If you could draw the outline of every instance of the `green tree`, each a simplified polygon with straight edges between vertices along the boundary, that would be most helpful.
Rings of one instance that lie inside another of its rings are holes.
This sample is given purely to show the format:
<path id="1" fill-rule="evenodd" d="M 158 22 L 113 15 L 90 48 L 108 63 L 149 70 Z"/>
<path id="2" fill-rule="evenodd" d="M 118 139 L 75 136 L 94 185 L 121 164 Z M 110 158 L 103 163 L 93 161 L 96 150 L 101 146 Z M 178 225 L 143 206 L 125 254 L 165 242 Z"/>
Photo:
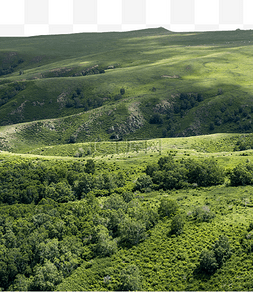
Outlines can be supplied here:
<path id="1" fill-rule="evenodd" d="M 27 291 L 31 290 L 31 286 L 33 278 L 32 277 L 28 278 L 24 275 L 22 274 L 18 274 L 15 278 L 15 279 L 13 283 L 8 289 L 10 291 Z"/>
<path id="2" fill-rule="evenodd" d="M 117 241 L 111 238 L 113 237 L 109 236 L 109 232 L 107 228 L 105 226 L 101 225 L 100 225 L 96 227 L 96 235 L 97 243 L 95 249 L 96 254 L 101 257 L 110 256 L 116 252 L 117 250 Z"/>
<path id="3" fill-rule="evenodd" d="M 140 275 L 139 268 L 135 265 L 128 265 L 126 268 L 121 271 L 120 276 L 120 281 L 121 283 L 118 288 L 119 291 L 132 291 L 141 290 L 142 288 L 142 279 Z"/>
<path id="4" fill-rule="evenodd" d="M 249 162 L 243 164 L 242 163 L 237 165 L 236 167 L 232 169 L 229 176 L 230 176 L 231 185 L 233 186 L 246 185 L 253 184 L 253 164 Z"/>
<path id="5" fill-rule="evenodd" d="M 212 274 L 217 270 L 218 266 L 218 264 L 216 260 L 215 254 L 213 250 L 203 250 L 200 255 L 200 265 L 199 263 L 200 270 L 208 274 Z"/>
<path id="6" fill-rule="evenodd" d="M 87 173 L 94 174 L 95 172 L 95 170 L 96 166 L 95 168 L 95 163 L 92 159 L 88 159 L 85 165 L 85 172 Z"/>
<path id="7" fill-rule="evenodd" d="M 177 234 L 177 235 L 182 233 L 183 231 L 183 229 L 185 222 L 184 216 L 181 214 L 177 214 L 179 215 L 174 216 L 171 223 L 171 233 L 173 234 Z"/>
<path id="8" fill-rule="evenodd" d="M 144 223 L 139 220 L 133 219 L 128 216 L 126 216 L 123 221 L 119 224 L 119 232 L 121 240 L 121 242 L 129 246 L 133 245 L 137 245 L 139 242 L 143 241 L 146 237 L 146 227 Z"/>
<path id="9" fill-rule="evenodd" d="M 113 194 L 110 196 L 105 200 L 103 208 L 106 209 L 112 209 L 116 210 L 121 209 L 125 210 L 127 206 L 126 202 L 124 200 L 120 195 L 116 194 Z"/>
<path id="10" fill-rule="evenodd" d="M 232 251 L 227 237 L 223 235 L 221 235 L 217 241 L 215 243 L 213 247 L 214 254 L 219 267 L 221 267 L 226 260 L 231 257 Z"/>
<path id="11" fill-rule="evenodd" d="M 123 88 L 120 89 L 120 94 L 123 95 L 125 94 L 125 89 Z"/>
<path id="12" fill-rule="evenodd" d="M 169 198 L 164 198 L 160 201 L 160 205 L 158 209 L 158 213 L 160 217 L 161 218 L 166 217 L 166 216 L 170 218 L 171 216 L 175 215 L 179 208 L 178 204 L 175 200 L 167 199 Z"/>
<path id="13" fill-rule="evenodd" d="M 151 188 L 153 183 L 151 177 L 148 175 L 144 174 L 140 176 L 136 181 L 135 185 L 134 190 L 138 190 L 142 192 L 144 192 Z"/>
<path id="14" fill-rule="evenodd" d="M 32 284 L 32 290 L 45 291 L 49 291 L 54 290 L 55 286 L 61 282 L 63 278 L 62 273 L 58 271 L 56 267 L 53 263 L 48 260 L 46 260 L 44 264 L 35 266 L 34 270 L 35 272 L 34 278 Z"/>

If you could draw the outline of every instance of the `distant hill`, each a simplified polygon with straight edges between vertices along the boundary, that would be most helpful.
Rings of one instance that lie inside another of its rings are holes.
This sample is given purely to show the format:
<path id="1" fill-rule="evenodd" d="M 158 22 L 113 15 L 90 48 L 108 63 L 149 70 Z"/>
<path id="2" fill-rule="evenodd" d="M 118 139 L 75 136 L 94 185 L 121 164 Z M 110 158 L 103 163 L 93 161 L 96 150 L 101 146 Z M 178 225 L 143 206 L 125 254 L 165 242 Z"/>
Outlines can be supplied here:
<path id="1" fill-rule="evenodd" d="M 13 38 L 1 38 L 0 49 L 0 126 L 10 126 L 1 128 L 0 137 L 0 149 L 11 149 L 16 140 L 25 150 L 34 146 L 41 146 L 93 141 L 186 136 L 230 132 L 252 132 L 253 94 L 252 80 L 253 76 L 251 68 L 253 64 L 252 54 L 253 34 L 252 30 L 244 31 L 239 30 L 233 31 L 176 33 L 162 28 L 125 32 L 89 33 Z"/>

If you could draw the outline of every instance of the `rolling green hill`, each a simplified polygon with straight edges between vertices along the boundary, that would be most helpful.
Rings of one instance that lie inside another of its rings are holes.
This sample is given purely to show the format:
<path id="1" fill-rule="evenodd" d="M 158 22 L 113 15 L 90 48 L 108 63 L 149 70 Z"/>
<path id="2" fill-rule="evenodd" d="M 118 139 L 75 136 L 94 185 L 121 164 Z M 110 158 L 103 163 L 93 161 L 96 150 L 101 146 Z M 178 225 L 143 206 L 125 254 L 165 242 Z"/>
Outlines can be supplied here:
<path id="1" fill-rule="evenodd" d="M 248 291 L 253 289 L 252 267 L 253 253 L 253 150 L 252 117 L 253 113 L 252 58 L 253 31 L 245 31 L 177 33 L 158 28 L 119 33 L 90 33 L 22 38 L 0 38 L 0 291 L 137 291 L 197 291 L 205 290 Z"/>
<path id="2" fill-rule="evenodd" d="M 253 110 L 252 96 L 253 90 L 251 83 L 252 50 L 253 34 L 251 30 L 246 31 L 174 33 L 161 28 L 129 32 L 113 33 L 86 33 L 69 35 L 43 36 L 24 38 L 1 38 L 0 55 L 1 64 L 0 73 L 0 126 L 15 125 L 18 141 L 23 141 L 23 146 L 35 143 L 39 145 L 65 144 L 69 141 L 84 142 L 114 139 L 150 138 L 186 136 L 223 132 L 252 132 L 251 118 Z M 1 131 L 3 150 L 7 147 Z M 34 129 L 41 135 L 33 135 Z"/>

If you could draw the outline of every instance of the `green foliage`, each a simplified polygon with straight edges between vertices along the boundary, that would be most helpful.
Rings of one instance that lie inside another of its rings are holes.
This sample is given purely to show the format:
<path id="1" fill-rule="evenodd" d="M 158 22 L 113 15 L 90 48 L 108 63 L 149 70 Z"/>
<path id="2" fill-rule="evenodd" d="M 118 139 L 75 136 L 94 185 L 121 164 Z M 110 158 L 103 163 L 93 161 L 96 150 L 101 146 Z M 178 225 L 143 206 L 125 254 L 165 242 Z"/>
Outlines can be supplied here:
<path id="1" fill-rule="evenodd" d="M 123 95 L 125 94 L 125 89 L 123 88 L 120 89 L 120 94 Z"/>
<path id="2" fill-rule="evenodd" d="M 128 265 L 126 268 L 122 269 L 122 270 L 120 274 L 120 281 L 121 283 L 119 287 L 118 288 L 119 291 L 137 291 L 142 289 L 141 277 L 140 275 L 139 268 L 135 265 Z"/>
<path id="3" fill-rule="evenodd" d="M 54 289 L 55 285 L 56 285 L 61 282 L 62 278 L 62 274 L 59 272 L 54 264 L 48 260 L 45 260 L 45 261 L 44 265 L 39 265 L 35 267 L 35 275 L 31 285 L 32 286 L 32 290 L 45 291 L 50 291 Z"/>
<path id="4" fill-rule="evenodd" d="M 207 159 L 203 161 L 187 160 L 185 164 L 188 171 L 187 177 L 189 183 L 195 183 L 199 186 L 205 186 L 218 185 L 224 183 L 225 175 L 224 171 L 212 157 L 211 159 Z"/>
<path id="5" fill-rule="evenodd" d="M 202 250 L 201 254 L 200 255 L 199 262 L 200 260 L 199 266 L 200 270 L 204 272 L 209 274 L 213 274 L 216 271 L 218 267 L 218 263 L 217 263 L 215 255 L 213 250 Z"/>
<path id="6" fill-rule="evenodd" d="M 192 218 L 198 222 L 208 222 L 214 218 L 215 217 L 215 213 L 211 211 L 209 207 L 207 206 L 201 206 L 199 207 L 195 207 L 193 211 L 191 212 L 189 212 L 188 216 Z"/>
<path id="7" fill-rule="evenodd" d="M 128 246 L 136 245 L 140 242 L 144 240 L 146 237 L 146 227 L 144 223 L 140 220 L 137 220 L 128 216 L 124 216 L 126 217 L 119 223 L 119 232 L 120 238 L 122 243 Z"/>
<path id="8" fill-rule="evenodd" d="M 167 198 L 163 198 L 160 203 L 160 205 L 158 209 L 158 213 L 161 218 L 166 217 L 170 218 L 171 217 L 176 214 L 179 208 L 179 207 L 176 201 Z"/>
<path id="9" fill-rule="evenodd" d="M 213 249 L 218 266 L 219 267 L 220 267 L 231 257 L 232 253 L 229 242 L 228 238 L 225 236 L 221 235 L 217 241 L 215 243 L 213 247 Z"/>
<path id="10" fill-rule="evenodd" d="M 228 239 L 226 236 L 221 235 L 217 241 L 216 241 L 211 250 L 203 250 L 200 255 L 200 260 L 199 258 L 200 263 L 199 266 L 200 270 L 209 274 L 212 274 L 226 262 L 230 257 L 232 253 Z"/>
<path id="11" fill-rule="evenodd" d="M 163 124 L 163 120 L 160 114 L 156 113 L 154 114 L 153 114 L 149 121 L 150 124 Z"/>
<path id="12" fill-rule="evenodd" d="M 183 228 L 185 223 L 185 220 L 184 215 L 180 214 L 178 214 L 172 218 L 171 227 L 171 234 L 176 234 L 178 235 L 182 233 L 183 232 Z"/>
<path id="13" fill-rule="evenodd" d="M 152 185 L 152 180 L 150 176 L 144 174 L 140 176 L 136 181 L 135 185 L 134 190 L 138 190 L 142 192 L 144 192 L 150 189 Z"/>
<path id="14" fill-rule="evenodd" d="M 253 182 L 253 164 L 249 162 L 248 162 L 244 164 L 241 164 L 243 163 L 237 165 L 236 167 L 232 169 L 230 173 L 230 177 L 231 185 L 234 186 L 245 185 L 252 184 Z"/>
<path id="15" fill-rule="evenodd" d="M 94 174 L 95 172 L 95 164 L 93 160 L 92 159 L 88 159 L 85 165 L 85 171 L 88 173 Z"/>
<path id="16" fill-rule="evenodd" d="M 99 257 L 103 257 L 110 256 L 116 252 L 117 250 L 117 244 L 116 240 L 109 236 L 109 232 L 107 228 L 101 225 L 97 225 L 95 233 L 96 233 L 96 239 L 97 243 L 95 247 L 95 252 Z"/>

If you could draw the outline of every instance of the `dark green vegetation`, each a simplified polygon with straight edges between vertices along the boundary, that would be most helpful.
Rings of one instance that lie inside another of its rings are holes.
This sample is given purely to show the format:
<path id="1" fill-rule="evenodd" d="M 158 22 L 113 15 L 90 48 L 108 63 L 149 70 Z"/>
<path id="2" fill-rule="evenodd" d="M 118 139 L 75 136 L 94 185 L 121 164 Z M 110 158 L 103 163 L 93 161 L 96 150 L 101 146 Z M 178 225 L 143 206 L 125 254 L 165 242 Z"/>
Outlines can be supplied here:
<path id="1" fill-rule="evenodd" d="M 77 291 L 188 290 L 253 290 L 253 162 L 253 139 L 251 118 L 253 113 L 252 62 L 253 31 L 193 33 L 174 33 L 160 28 L 124 33 L 83 34 L 21 38 L 1 38 L 0 49 L 0 261 L 0 290 Z"/>

